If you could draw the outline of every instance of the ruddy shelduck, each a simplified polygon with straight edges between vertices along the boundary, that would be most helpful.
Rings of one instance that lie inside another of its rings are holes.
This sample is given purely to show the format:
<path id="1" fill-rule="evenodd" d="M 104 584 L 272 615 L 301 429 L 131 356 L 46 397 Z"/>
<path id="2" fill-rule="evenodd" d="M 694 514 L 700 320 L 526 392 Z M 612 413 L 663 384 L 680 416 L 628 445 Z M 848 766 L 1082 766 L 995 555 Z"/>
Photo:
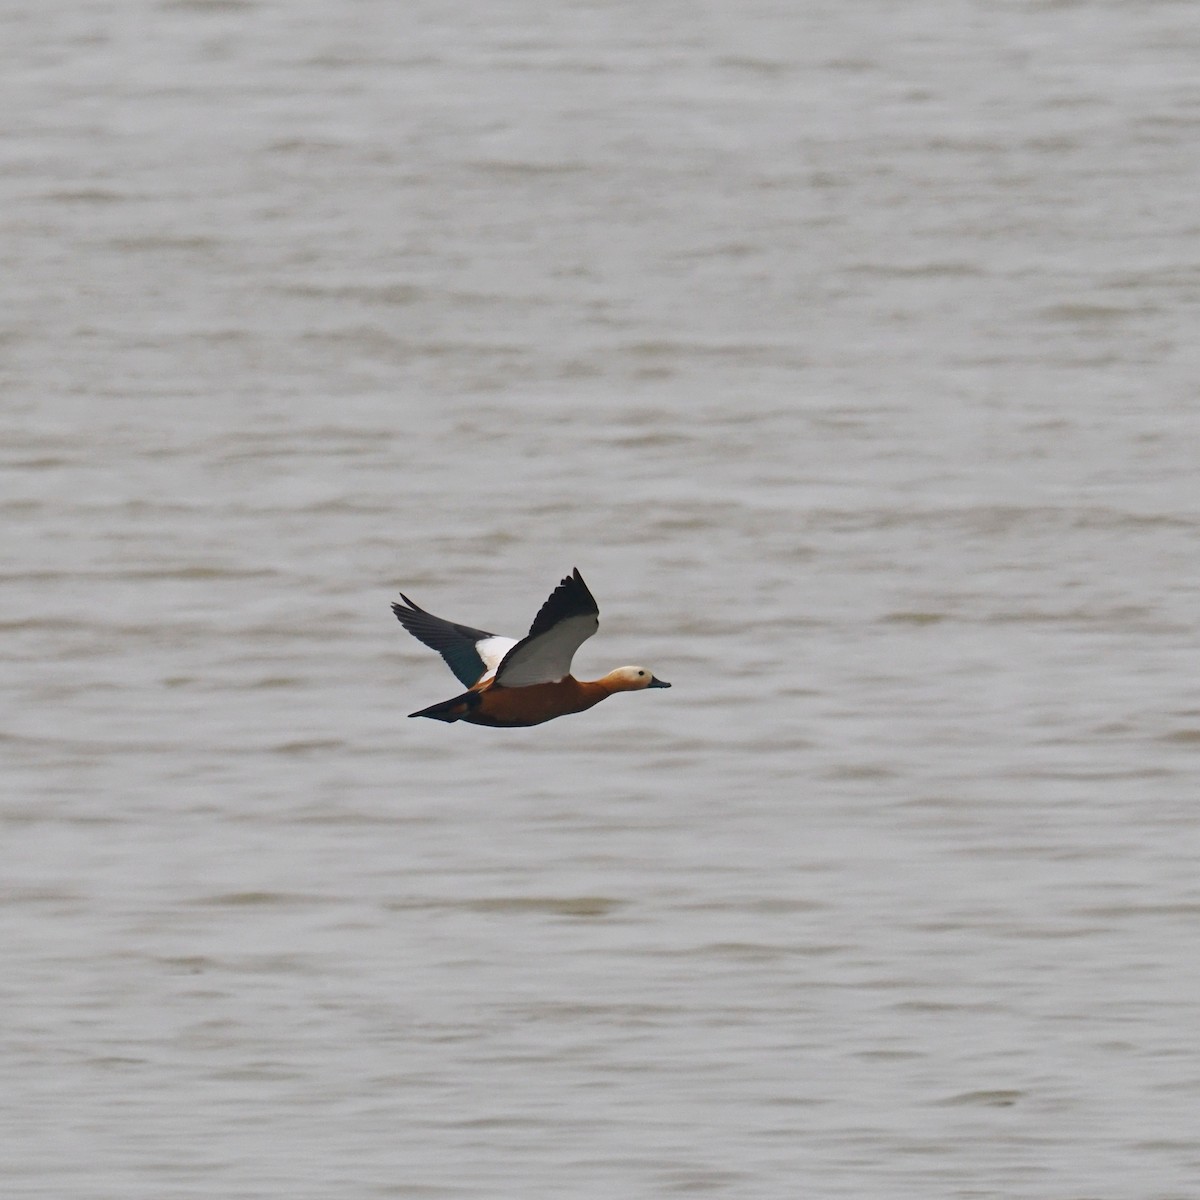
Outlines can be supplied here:
<path id="1" fill-rule="evenodd" d="M 579 681 L 569 673 L 574 652 L 598 629 L 598 605 L 577 569 L 563 580 L 542 606 L 526 637 L 519 641 L 441 619 L 423 610 L 401 593 L 403 604 L 395 603 L 391 607 L 404 628 L 427 646 L 438 651 L 467 691 L 449 700 L 408 715 L 451 723 L 459 721 L 495 727 L 522 727 L 536 725 L 564 715 L 585 711 L 616 692 L 671 687 L 640 666 L 620 667 L 595 681 Z"/>

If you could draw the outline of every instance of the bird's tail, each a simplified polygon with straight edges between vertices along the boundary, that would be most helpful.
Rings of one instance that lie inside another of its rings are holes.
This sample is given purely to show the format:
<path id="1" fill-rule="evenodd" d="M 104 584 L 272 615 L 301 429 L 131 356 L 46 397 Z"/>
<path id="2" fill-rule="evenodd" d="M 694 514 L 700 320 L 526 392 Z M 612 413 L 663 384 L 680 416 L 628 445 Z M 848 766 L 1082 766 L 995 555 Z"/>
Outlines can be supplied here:
<path id="1" fill-rule="evenodd" d="M 479 706 L 481 699 L 479 693 L 468 691 L 452 699 L 431 706 L 408 715 L 412 717 L 426 717 L 450 723 L 463 719 Z"/>

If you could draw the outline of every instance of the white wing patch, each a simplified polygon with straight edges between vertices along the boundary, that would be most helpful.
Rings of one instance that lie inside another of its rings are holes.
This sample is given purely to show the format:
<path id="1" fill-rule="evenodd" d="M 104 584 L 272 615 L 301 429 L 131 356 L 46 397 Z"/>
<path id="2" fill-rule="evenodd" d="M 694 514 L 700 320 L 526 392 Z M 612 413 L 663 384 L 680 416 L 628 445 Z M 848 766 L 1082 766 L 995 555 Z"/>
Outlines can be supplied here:
<path id="1" fill-rule="evenodd" d="M 598 627 L 598 617 L 592 612 L 563 619 L 546 632 L 525 639 L 510 652 L 503 662 L 503 669 L 497 677 L 497 685 L 508 688 L 531 686 L 560 680 L 569 674 L 574 654 L 583 641 L 594 634 Z M 481 655 L 484 643 L 479 643 Z M 508 639 L 490 639 L 496 641 Z"/>
<path id="2" fill-rule="evenodd" d="M 518 644 L 516 639 L 499 636 L 495 636 L 475 642 L 475 649 L 485 666 L 485 671 L 476 682 L 476 686 L 480 683 L 492 678 L 507 653 Z"/>

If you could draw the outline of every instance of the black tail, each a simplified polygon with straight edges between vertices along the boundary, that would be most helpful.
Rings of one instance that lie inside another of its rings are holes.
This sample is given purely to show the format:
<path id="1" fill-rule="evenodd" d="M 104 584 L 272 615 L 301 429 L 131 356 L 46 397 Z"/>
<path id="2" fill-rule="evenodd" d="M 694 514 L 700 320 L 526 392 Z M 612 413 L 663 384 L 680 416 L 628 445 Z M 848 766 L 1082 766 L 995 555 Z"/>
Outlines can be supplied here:
<path id="1" fill-rule="evenodd" d="M 408 715 L 412 717 L 426 717 L 449 723 L 461 720 L 479 706 L 481 699 L 479 693 L 469 691 L 450 700 L 439 703 Z"/>

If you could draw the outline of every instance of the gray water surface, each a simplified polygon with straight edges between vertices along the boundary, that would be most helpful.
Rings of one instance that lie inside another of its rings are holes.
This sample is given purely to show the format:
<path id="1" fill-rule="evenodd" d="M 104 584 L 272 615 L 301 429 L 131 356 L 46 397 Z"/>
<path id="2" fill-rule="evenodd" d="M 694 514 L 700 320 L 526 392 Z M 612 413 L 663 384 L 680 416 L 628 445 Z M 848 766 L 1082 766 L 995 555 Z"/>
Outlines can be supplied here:
<path id="1" fill-rule="evenodd" d="M 1098 3 L 411 3 L 299 0 L 85 0 L 0 7 L 0 504 L 4 512 L 0 943 L 0 1191 L 19 1200 L 734 1197 L 1194 1200 L 1200 1178 L 1197 754 L 1200 750 L 1200 394 L 1200 31 L 1191 5 L 1162 0 Z M 387 610 L 398 589 L 449 618 L 519 637 L 556 581 L 577 564 L 601 603 L 601 631 L 575 659 L 582 678 L 636 661 L 675 684 L 531 730 L 497 731 L 405 719 L 458 689 L 441 660 L 406 635 Z"/>

